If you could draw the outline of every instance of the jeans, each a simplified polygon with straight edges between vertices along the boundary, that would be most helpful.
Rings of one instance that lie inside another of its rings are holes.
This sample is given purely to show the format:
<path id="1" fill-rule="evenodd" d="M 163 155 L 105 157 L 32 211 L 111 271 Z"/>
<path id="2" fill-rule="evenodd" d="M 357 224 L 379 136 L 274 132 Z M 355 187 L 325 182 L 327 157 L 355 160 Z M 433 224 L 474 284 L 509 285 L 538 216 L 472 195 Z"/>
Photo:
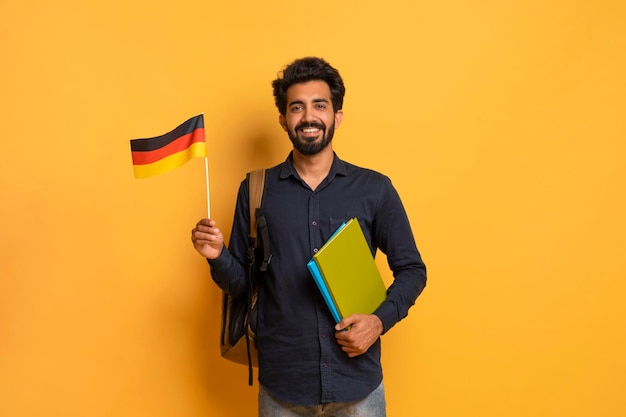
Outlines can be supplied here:
<path id="1" fill-rule="evenodd" d="M 311 406 L 304 406 L 288 404 L 273 398 L 260 386 L 258 401 L 259 417 L 386 417 L 386 405 L 383 383 L 364 399 L 347 403 L 330 403 Z"/>

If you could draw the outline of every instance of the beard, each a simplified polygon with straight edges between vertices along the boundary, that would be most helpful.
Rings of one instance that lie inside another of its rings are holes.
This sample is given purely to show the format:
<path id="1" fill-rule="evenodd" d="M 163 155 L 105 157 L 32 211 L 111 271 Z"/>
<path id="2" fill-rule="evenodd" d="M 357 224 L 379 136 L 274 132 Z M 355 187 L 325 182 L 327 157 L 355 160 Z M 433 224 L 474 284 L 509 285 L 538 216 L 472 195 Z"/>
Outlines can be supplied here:
<path id="1" fill-rule="evenodd" d="M 290 139 L 295 149 L 300 153 L 304 155 L 315 155 L 327 147 L 332 141 L 335 129 L 335 123 L 334 120 L 327 130 L 324 124 L 315 122 L 309 123 L 300 123 L 292 130 L 287 130 Z M 299 130 L 310 127 L 311 127 L 320 129 L 322 136 L 322 140 L 311 140 L 308 138 L 301 138 L 298 134 Z"/>

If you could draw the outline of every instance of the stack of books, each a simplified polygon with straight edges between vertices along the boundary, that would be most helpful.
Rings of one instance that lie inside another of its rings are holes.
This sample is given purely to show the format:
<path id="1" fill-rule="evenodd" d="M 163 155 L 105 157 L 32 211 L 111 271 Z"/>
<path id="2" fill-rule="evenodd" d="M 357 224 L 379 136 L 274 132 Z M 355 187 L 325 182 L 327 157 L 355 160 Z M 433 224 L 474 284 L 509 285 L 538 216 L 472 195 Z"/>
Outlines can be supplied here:
<path id="1" fill-rule="evenodd" d="M 370 314 L 374 312 L 386 298 L 386 289 L 357 218 L 353 218 L 341 225 L 337 230 L 307 264 L 309 270 L 336 322 L 355 313 Z"/>

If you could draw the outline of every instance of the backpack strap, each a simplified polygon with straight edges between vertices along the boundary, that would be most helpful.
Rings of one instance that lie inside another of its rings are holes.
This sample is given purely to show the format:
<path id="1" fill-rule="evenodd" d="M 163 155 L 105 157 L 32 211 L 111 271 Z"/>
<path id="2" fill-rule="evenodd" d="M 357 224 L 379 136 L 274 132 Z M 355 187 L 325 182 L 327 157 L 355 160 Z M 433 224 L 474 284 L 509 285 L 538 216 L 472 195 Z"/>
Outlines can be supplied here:
<path id="1" fill-rule="evenodd" d="M 265 271 L 271 259 L 269 247 L 269 235 L 267 229 L 267 225 L 262 210 L 262 204 L 265 185 L 266 169 L 258 169 L 248 174 L 249 209 L 250 217 L 249 245 L 247 254 L 248 260 L 248 278 L 249 282 L 248 293 L 248 300 L 246 320 L 246 344 L 249 368 L 249 385 L 252 386 L 253 376 L 253 370 L 251 354 L 250 337 L 248 330 L 250 326 L 250 318 L 253 304 L 255 303 L 256 291 L 253 280 L 256 258 L 255 251 L 258 246 L 257 239 L 257 230 L 261 230 L 261 245 L 263 249 L 263 261 L 260 267 L 260 271 Z"/>
<path id="2" fill-rule="evenodd" d="M 249 181 L 248 185 L 249 189 L 249 200 L 250 222 L 250 237 L 256 239 L 257 235 L 257 209 L 261 207 L 265 182 L 265 169 L 258 169 L 249 173 Z"/>
<path id="3" fill-rule="evenodd" d="M 267 169 L 258 169 L 249 173 L 249 201 L 250 223 L 249 244 L 248 261 L 254 261 L 254 248 L 259 247 L 257 240 L 257 231 L 260 231 L 261 237 L 260 247 L 263 249 L 263 259 L 259 270 L 266 271 L 271 259 L 269 236 L 267 225 L 262 209 Z"/>

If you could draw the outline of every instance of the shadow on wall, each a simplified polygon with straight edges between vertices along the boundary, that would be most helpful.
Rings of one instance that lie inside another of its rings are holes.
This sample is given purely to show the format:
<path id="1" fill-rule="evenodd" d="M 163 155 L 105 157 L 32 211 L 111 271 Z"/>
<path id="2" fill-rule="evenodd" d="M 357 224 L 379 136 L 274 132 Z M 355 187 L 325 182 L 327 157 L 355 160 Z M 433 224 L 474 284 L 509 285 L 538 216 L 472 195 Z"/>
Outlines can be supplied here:
<path id="1" fill-rule="evenodd" d="M 247 171 L 263 167 L 268 167 L 273 166 L 283 161 L 287 154 L 284 150 L 283 143 L 288 141 L 288 137 L 278 137 L 269 129 L 265 131 L 258 132 L 248 139 L 246 149 L 242 158 L 248 168 Z"/>
<path id="2" fill-rule="evenodd" d="M 233 118 L 238 125 L 233 138 L 235 143 L 239 144 L 239 147 L 231 149 L 232 153 L 236 154 L 237 167 L 232 167 L 239 169 L 233 174 L 242 179 L 245 173 L 258 168 L 274 166 L 284 160 L 291 148 L 291 143 L 287 135 L 279 124 L 277 111 L 273 104 L 265 99 L 258 102 L 251 102 L 247 104 L 245 109 L 237 108 L 232 108 Z M 242 125 L 236 114 L 243 114 L 250 115 Z"/>

